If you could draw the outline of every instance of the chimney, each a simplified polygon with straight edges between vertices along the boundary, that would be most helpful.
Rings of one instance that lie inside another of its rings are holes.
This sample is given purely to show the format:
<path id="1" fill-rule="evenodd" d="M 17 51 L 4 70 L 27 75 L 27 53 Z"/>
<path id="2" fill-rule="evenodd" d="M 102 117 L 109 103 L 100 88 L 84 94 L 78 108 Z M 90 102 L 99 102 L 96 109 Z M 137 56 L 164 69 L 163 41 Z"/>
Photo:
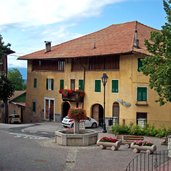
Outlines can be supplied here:
<path id="1" fill-rule="evenodd" d="M 51 42 L 49 41 L 45 41 L 45 53 L 48 52 L 52 51 L 51 50 Z"/>
<path id="2" fill-rule="evenodd" d="M 137 48 L 139 48 L 139 43 L 138 34 L 137 30 L 135 30 L 134 37 L 134 41 L 133 46 Z"/>

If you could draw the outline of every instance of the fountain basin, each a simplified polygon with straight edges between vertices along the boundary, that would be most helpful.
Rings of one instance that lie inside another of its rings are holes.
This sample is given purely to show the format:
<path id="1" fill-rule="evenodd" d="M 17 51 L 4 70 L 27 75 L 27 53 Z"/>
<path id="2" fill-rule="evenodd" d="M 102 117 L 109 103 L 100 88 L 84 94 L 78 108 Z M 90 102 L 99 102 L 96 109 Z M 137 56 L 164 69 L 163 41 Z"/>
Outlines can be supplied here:
<path id="1" fill-rule="evenodd" d="M 67 146 L 87 146 L 96 144 L 98 136 L 98 132 L 97 132 L 93 130 L 87 130 L 83 131 L 78 134 L 73 134 L 75 133 L 65 131 L 63 130 L 58 130 L 60 131 L 55 131 L 56 141 L 56 142 L 58 145 Z"/>

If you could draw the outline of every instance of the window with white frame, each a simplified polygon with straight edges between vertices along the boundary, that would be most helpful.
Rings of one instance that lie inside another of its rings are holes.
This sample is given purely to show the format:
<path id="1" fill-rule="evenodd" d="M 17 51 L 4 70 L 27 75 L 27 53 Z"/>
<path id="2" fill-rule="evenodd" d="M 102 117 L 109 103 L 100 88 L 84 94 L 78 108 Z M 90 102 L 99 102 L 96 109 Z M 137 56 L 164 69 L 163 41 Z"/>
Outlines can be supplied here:
<path id="1" fill-rule="evenodd" d="M 46 89 L 49 90 L 53 90 L 54 84 L 54 79 L 46 79 Z"/>

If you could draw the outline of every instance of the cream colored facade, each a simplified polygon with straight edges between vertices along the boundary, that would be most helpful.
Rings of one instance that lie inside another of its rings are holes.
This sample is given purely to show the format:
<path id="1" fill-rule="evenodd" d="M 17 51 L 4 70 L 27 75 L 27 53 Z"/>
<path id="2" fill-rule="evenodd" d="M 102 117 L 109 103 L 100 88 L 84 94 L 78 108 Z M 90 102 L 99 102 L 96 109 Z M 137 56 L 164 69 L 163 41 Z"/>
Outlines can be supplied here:
<path id="1" fill-rule="evenodd" d="M 137 71 L 138 64 L 137 62 L 138 58 L 144 57 L 138 54 L 134 54 L 132 55 L 126 55 L 120 56 L 120 69 L 115 71 L 116 70 L 94 71 L 85 71 L 85 87 L 84 108 L 87 112 L 87 116 L 93 116 L 93 105 L 98 104 L 103 108 L 104 102 L 104 92 L 103 85 L 101 82 L 101 92 L 95 92 L 95 80 L 101 80 L 102 73 L 106 73 L 108 76 L 108 80 L 106 86 L 106 101 L 105 114 L 106 118 L 111 118 L 113 111 L 113 106 L 114 102 L 119 102 L 119 123 L 121 124 L 125 123 L 128 124 L 137 122 L 137 114 L 138 112 L 147 114 L 147 124 L 155 124 L 155 126 L 165 126 L 169 127 L 171 124 L 171 103 L 167 103 L 166 105 L 162 106 L 155 102 L 156 99 L 158 99 L 157 93 L 150 89 L 148 85 L 148 77 L 144 76 L 142 73 Z M 63 101 L 60 93 L 59 95 L 60 84 L 60 80 L 63 79 L 64 81 L 64 88 L 70 89 L 70 80 L 75 79 L 76 90 L 78 87 L 78 80 L 84 78 L 84 72 L 71 72 L 71 63 L 69 59 L 65 64 L 65 68 L 63 72 L 32 71 L 31 61 L 28 62 L 28 75 L 27 88 L 26 107 L 26 111 L 29 115 L 28 122 L 33 121 L 39 121 L 46 118 L 46 100 L 53 100 L 54 113 L 53 120 L 60 120 L 62 111 Z M 137 105 L 137 87 L 147 87 L 147 102 L 142 102 Z M 46 78 L 54 79 L 54 90 L 46 90 Z M 118 86 L 119 90 L 118 93 L 112 93 L 112 80 L 118 80 Z M 36 104 L 36 110 L 34 113 L 32 110 L 34 101 Z M 33 87 L 35 77 L 37 80 L 37 88 Z M 122 102 L 126 102 L 130 104 L 130 106 L 125 106 Z M 71 102 L 68 103 L 72 106 L 75 106 L 75 103 Z M 79 103 L 80 107 L 83 105 Z M 98 116 L 94 116 L 95 119 Z"/>

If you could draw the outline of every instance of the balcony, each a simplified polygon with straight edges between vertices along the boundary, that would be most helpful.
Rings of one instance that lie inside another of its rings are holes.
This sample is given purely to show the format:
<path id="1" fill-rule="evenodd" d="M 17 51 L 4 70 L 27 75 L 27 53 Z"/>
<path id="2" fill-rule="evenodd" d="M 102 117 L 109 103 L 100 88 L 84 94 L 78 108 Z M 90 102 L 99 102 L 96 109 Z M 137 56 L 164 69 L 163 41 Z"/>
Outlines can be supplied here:
<path id="1" fill-rule="evenodd" d="M 58 91 L 60 92 L 58 93 L 62 94 L 62 97 L 63 101 L 78 102 L 83 102 L 85 94 L 84 91 L 80 90 L 73 90 L 67 89 L 63 89 Z"/>

